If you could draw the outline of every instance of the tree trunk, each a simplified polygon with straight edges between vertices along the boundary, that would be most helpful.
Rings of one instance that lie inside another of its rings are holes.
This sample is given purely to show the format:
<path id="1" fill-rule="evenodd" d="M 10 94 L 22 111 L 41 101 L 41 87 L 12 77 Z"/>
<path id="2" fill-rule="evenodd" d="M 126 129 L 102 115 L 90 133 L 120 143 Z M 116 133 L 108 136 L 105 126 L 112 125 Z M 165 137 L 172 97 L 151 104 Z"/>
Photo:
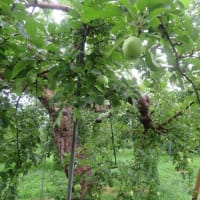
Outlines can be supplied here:
<path id="1" fill-rule="evenodd" d="M 71 152 L 72 140 L 73 131 L 72 124 L 72 107 L 63 107 L 61 113 L 62 111 L 60 123 L 54 127 L 54 138 L 55 144 L 57 148 L 61 162 L 63 166 L 66 177 L 68 177 L 68 166 L 66 166 L 64 162 L 65 154 Z M 51 120 L 54 123 L 56 119 L 56 112 L 59 110 L 54 106 L 56 105 L 50 104 L 50 99 L 54 96 L 54 92 L 46 88 L 43 93 L 42 96 L 38 97 L 40 101 L 47 110 Z M 89 187 L 90 184 L 85 181 L 84 175 L 90 176 L 92 175 L 91 170 L 91 168 L 87 166 L 77 166 L 75 170 L 74 171 L 75 175 L 80 175 L 82 176 L 80 184 L 81 184 L 81 200 L 85 200 L 85 196 L 88 191 Z M 77 153 L 75 154 L 78 159 L 85 159 L 87 155 L 83 155 L 81 154 Z M 77 142 L 76 144 L 75 143 L 76 147 L 78 146 Z"/>

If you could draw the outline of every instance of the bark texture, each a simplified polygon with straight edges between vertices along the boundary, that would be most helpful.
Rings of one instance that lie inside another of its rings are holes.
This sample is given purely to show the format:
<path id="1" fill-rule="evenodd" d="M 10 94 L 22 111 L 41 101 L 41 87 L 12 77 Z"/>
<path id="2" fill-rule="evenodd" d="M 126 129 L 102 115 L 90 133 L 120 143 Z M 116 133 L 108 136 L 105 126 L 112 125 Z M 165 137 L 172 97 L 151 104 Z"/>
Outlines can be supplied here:
<path id="1" fill-rule="evenodd" d="M 62 112 L 60 124 L 54 128 L 54 138 L 55 144 L 57 148 L 61 162 L 63 166 L 66 177 L 68 177 L 68 168 L 69 167 L 64 164 L 65 153 L 71 153 L 72 139 L 73 130 L 72 125 L 72 107 L 63 107 Z M 92 176 L 92 172 L 90 167 L 86 166 L 76 166 L 75 171 L 74 169 L 74 174 L 77 175 L 81 176 L 81 182 L 80 180 L 81 188 L 81 200 L 84 200 L 86 195 L 89 190 L 91 186 L 89 182 L 86 180 L 87 176 Z M 39 98 L 40 102 L 41 102 L 48 112 L 49 115 L 52 122 L 55 122 L 56 118 L 56 113 L 58 110 L 55 105 L 50 103 L 50 101 L 53 97 L 55 93 L 47 88 L 46 88 L 43 93 Z M 78 153 L 74 155 L 79 159 L 85 159 L 86 155 Z M 78 143 L 76 143 L 76 147 L 78 147 Z"/>

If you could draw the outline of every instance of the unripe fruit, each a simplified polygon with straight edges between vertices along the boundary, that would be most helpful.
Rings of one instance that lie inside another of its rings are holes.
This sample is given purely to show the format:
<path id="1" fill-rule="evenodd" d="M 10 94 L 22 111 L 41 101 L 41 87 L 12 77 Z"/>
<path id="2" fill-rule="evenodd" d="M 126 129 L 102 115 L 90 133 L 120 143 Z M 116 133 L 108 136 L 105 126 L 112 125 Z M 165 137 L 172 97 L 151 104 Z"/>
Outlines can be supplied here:
<path id="1" fill-rule="evenodd" d="M 123 53 L 125 58 L 130 59 L 136 59 L 140 57 L 142 53 L 142 48 L 143 50 L 142 44 L 139 38 L 135 37 L 136 36 L 132 36 L 128 38 L 124 41 L 122 48 Z"/>
<path id="2" fill-rule="evenodd" d="M 108 86 L 109 81 L 107 77 L 108 76 L 103 75 L 99 75 L 97 79 L 97 81 L 106 87 Z"/>
<path id="3" fill-rule="evenodd" d="M 74 190 L 77 192 L 79 192 L 81 189 L 81 185 L 79 184 L 75 184 L 74 186 Z"/>

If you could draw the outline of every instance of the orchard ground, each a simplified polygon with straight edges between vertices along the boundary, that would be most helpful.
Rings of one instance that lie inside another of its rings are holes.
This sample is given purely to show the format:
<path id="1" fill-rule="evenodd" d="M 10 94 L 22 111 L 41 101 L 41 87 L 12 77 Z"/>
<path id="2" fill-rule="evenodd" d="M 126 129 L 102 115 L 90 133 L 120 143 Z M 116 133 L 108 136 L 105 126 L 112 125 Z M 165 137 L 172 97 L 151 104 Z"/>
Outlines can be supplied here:
<path id="1" fill-rule="evenodd" d="M 55 169 L 55 164 L 53 159 L 48 159 L 42 164 L 36 168 L 33 167 L 28 174 L 20 178 L 19 188 L 19 195 L 17 200 L 51 200 L 59 199 L 59 196 L 64 196 L 66 192 L 66 179 L 64 174 L 62 170 Z M 163 154 L 160 159 L 159 165 L 160 183 L 160 190 L 159 199 L 164 200 L 185 200 L 192 199 L 193 188 L 194 188 L 198 171 L 200 164 L 200 158 L 196 156 L 192 161 L 191 165 L 194 171 L 192 181 L 188 186 L 188 178 L 184 179 L 181 173 L 175 170 L 171 159 L 169 155 Z M 102 198 L 104 200 L 113 200 L 116 196 L 119 185 L 116 179 L 116 184 L 113 188 L 109 187 L 105 187 L 103 191 Z M 122 162 L 126 162 L 131 160 L 132 153 L 131 150 L 123 150 L 118 153 L 118 161 Z"/>

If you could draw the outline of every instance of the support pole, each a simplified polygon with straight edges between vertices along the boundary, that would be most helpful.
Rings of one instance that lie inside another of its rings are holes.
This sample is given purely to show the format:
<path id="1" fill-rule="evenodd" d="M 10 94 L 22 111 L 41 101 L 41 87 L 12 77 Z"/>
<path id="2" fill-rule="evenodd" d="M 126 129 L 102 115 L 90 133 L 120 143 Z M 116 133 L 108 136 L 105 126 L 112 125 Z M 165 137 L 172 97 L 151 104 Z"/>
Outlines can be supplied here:
<path id="1" fill-rule="evenodd" d="M 72 189 L 73 185 L 74 171 L 75 155 L 76 145 L 76 141 L 78 133 L 78 121 L 76 118 L 73 124 L 73 129 L 72 142 L 71 149 L 70 162 L 69 169 L 68 178 L 68 182 L 67 199 L 65 200 L 71 200 L 72 198 Z"/>

